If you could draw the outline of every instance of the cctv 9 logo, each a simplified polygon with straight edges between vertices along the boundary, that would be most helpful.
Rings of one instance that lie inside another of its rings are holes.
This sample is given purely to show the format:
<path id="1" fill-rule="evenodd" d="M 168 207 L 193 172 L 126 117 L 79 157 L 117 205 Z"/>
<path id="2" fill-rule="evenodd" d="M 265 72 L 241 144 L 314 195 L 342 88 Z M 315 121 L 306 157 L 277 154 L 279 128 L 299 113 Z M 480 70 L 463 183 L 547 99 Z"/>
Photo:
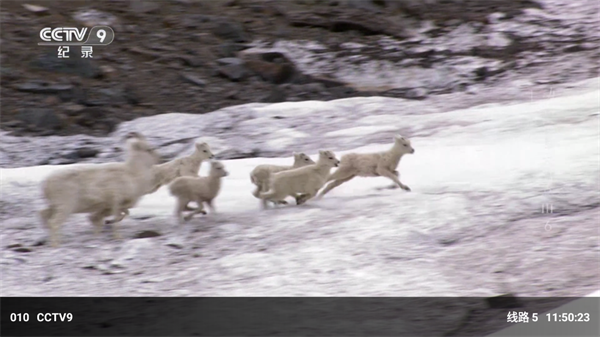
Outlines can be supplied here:
<path id="1" fill-rule="evenodd" d="M 112 28 L 108 26 L 95 26 L 92 27 L 86 40 L 83 42 L 87 32 L 88 28 L 61 27 L 55 28 L 46 27 L 41 30 L 39 36 L 43 42 L 38 43 L 38 45 L 57 45 L 61 44 L 66 45 L 108 45 L 113 42 L 115 33 Z"/>

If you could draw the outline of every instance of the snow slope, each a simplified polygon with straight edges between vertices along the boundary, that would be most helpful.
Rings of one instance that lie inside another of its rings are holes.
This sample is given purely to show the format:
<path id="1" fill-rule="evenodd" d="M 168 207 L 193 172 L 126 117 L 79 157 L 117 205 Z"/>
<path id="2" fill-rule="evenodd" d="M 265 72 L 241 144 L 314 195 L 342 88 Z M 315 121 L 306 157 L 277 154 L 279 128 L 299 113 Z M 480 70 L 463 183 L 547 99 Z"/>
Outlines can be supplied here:
<path id="1" fill-rule="evenodd" d="M 33 250 L 25 254 L 2 248 L 2 293 L 6 296 L 123 296 L 207 296 L 491 296 L 509 291 L 524 296 L 579 296 L 598 289 L 598 224 L 600 155 L 598 113 L 600 109 L 599 90 L 586 90 L 573 95 L 510 105 L 490 105 L 449 112 L 420 115 L 367 114 L 348 129 L 336 129 L 333 136 L 346 135 L 359 139 L 369 133 L 392 132 L 390 126 L 407 129 L 417 153 L 403 157 L 400 166 L 401 179 L 413 192 L 387 188 L 392 184 L 384 178 L 356 178 L 334 190 L 321 200 L 262 212 L 253 195 L 249 175 L 253 167 L 261 163 L 289 164 L 292 158 L 258 158 L 223 161 L 230 174 L 224 181 L 221 195 L 215 201 L 219 213 L 197 218 L 178 229 L 172 215 L 174 200 L 164 188 L 144 198 L 119 227 L 127 240 L 115 243 L 108 232 L 94 239 L 91 226 L 83 215 L 72 216 L 63 228 L 63 246 L 58 249 L 34 245 L 44 234 L 33 211 L 41 208 L 38 183 L 49 173 L 65 166 L 40 166 L 0 170 L 2 197 L 0 206 L 2 247 L 19 244 Z M 392 109 L 393 100 L 374 97 L 318 103 L 322 108 L 342 110 L 351 104 Z M 264 115 L 314 109 L 312 101 L 257 106 L 255 112 Z M 374 144 L 353 149 L 362 152 L 386 150 L 391 144 L 392 138 L 385 144 Z M 161 237 L 132 239 L 143 230 L 158 231 Z M 543 206 L 552 204 L 552 214 L 542 214 Z M 565 259 L 576 259 L 578 263 L 564 264 Z M 329 147 L 339 155 L 349 152 Z M 281 132 L 282 143 L 291 136 Z"/>

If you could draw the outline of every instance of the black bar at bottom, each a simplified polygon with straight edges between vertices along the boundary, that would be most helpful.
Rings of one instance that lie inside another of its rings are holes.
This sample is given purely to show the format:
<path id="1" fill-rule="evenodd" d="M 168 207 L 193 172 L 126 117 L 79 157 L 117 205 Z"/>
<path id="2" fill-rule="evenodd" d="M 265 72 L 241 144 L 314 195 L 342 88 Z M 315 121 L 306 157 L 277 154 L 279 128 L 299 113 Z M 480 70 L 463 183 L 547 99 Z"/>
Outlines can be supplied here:
<path id="1" fill-rule="evenodd" d="M 270 297 L 256 298 L 213 297 L 205 298 L 119 298 L 115 297 L 105 298 L 77 297 L 65 298 L 39 297 L 2 297 L 0 335 L 6 336 L 360 336 L 485 336 L 512 325 L 506 321 L 509 312 L 527 312 L 529 317 L 529 323 L 532 332 L 526 336 L 535 336 L 535 324 L 570 324 L 574 327 L 572 336 L 588 336 L 583 331 L 595 326 L 595 336 L 600 336 L 600 330 L 598 321 L 600 298 L 581 298 L 585 303 L 575 314 L 590 314 L 587 323 L 584 315 L 566 315 L 563 322 L 547 322 L 545 312 L 578 299 L 574 298 L 519 298 L 513 301 L 495 303 L 483 298 L 438 298 L 434 297 L 390 298 L 365 297 L 343 298 L 305 298 L 301 297 L 283 298 Z M 538 314 L 538 322 L 531 321 L 534 312 Z"/>

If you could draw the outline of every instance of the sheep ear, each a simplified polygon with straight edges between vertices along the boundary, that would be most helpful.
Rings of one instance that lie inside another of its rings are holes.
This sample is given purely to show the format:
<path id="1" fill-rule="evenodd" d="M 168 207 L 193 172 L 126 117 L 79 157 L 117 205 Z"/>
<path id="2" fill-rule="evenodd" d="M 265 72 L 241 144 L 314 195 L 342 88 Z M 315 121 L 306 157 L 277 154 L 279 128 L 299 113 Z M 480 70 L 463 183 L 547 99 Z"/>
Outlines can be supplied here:
<path id="1" fill-rule="evenodd" d="M 296 152 L 293 152 L 293 156 L 296 158 L 300 155 Z"/>
<path id="2" fill-rule="evenodd" d="M 321 150 L 319 152 L 320 155 L 325 155 L 325 151 Z"/>
<path id="3" fill-rule="evenodd" d="M 195 145 L 197 149 L 198 147 L 198 149 L 202 147 L 207 145 L 207 143 L 205 142 L 200 142 L 202 143 L 196 143 Z"/>

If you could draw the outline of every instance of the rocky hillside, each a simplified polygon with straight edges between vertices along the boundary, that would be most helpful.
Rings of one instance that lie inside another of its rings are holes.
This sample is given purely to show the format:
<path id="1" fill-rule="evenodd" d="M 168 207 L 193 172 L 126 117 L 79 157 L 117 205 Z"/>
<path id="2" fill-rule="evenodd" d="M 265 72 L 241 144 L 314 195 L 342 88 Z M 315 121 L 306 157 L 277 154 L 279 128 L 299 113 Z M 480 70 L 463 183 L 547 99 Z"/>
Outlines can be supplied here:
<path id="1" fill-rule="evenodd" d="M 332 99 L 370 95 L 424 99 L 429 96 L 460 91 L 476 94 L 483 88 L 496 85 L 506 78 L 526 78 L 532 83 L 558 83 L 588 78 L 598 74 L 599 40 L 596 33 L 598 6 L 594 1 L 567 2 L 563 1 L 498 0 L 432 1 L 256 1 L 246 0 L 208 1 L 181 0 L 163 1 L 7 1 L 1 3 L 1 75 L 2 129 L 16 136 L 86 134 L 103 137 L 113 131 L 121 121 L 170 112 L 205 113 L 229 106 L 252 102 L 273 102 Z M 116 37 L 112 45 L 94 48 L 93 59 L 81 59 L 75 46 L 70 59 L 58 59 L 56 47 L 37 46 L 40 28 L 66 26 L 79 27 L 106 24 L 114 28 Z"/>

